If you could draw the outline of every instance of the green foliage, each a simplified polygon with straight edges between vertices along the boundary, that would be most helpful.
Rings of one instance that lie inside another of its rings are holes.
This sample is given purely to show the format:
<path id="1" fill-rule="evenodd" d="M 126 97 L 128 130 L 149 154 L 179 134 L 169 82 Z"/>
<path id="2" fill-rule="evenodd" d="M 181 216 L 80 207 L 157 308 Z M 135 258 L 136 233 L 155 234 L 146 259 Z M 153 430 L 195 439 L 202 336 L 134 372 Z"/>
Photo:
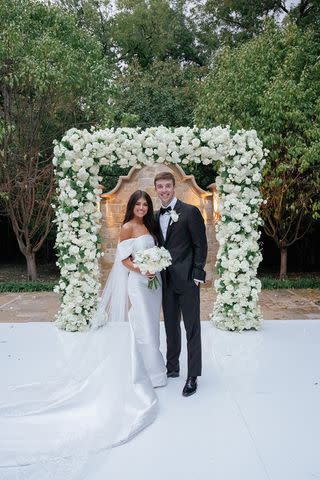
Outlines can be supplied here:
<path id="1" fill-rule="evenodd" d="M 197 183 L 203 190 L 208 190 L 208 186 L 213 183 L 214 183 L 217 172 L 216 168 L 211 165 L 193 164 L 188 165 L 183 165 L 182 167 L 184 171 L 187 175 L 194 175 Z M 121 168 L 116 165 L 111 166 L 102 166 L 100 170 L 100 174 L 102 177 L 101 185 L 102 183 L 104 192 L 107 192 L 115 188 L 119 178 L 119 176 L 128 174 L 131 168 Z"/>
<path id="2" fill-rule="evenodd" d="M 112 190 L 116 186 L 120 176 L 124 176 L 128 174 L 131 168 L 122 168 L 117 165 L 112 165 L 114 166 L 102 166 L 101 165 L 99 174 L 100 174 L 102 178 L 101 185 L 103 186 L 103 190 L 104 192 L 108 192 Z"/>
<path id="3" fill-rule="evenodd" d="M 110 68 L 96 39 L 77 27 L 74 17 L 55 6 L 48 6 L 34 0 L 0 0 L 0 25 L 1 33 L 0 54 L 0 66 L 2 74 L 2 89 L 9 95 L 15 95 L 21 106 L 28 103 L 46 109 L 41 126 L 53 140 L 58 130 L 62 132 L 70 125 L 74 126 L 80 123 L 101 121 L 106 112 L 107 100 L 110 93 L 108 82 L 111 76 Z M 25 116 L 31 114 L 22 107 L 12 120 L 13 125 L 21 119 L 16 115 Z"/>
<path id="4" fill-rule="evenodd" d="M 194 175 L 197 183 L 203 190 L 207 190 L 210 185 L 215 182 L 216 177 L 218 168 L 216 164 L 210 165 L 197 164 L 193 163 L 194 164 L 184 165 L 182 167 L 184 171 L 187 175 Z"/>
<path id="5" fill-rule="evenodd" d="M 264 24 L 265 20 L 272 17 L 277 19 L 278 23 L 286 24 L 290 20 L 302 27 L 312 25 L 319 28 L 320 14 L 320 5 L 318 0 L 283 1 L 275 0 L 206 0 L 192 8 L 192 17 L 194 21 L 198 26 L 197 33 L 198 42 L 203 45 L 204 49 L 208 55 L 225 45 L 234 46 L 243 43 L 264 31 Z"/>
<path id="6" fill-rule="evenodd" d="M 268 290 L 279 289 L 320 289 L 320 279 L 316 277 L 305 277 L 294 279 L 281 280 L 269 277 L 261 277 L 260 279 L 262 283 L 262 289 Z M 0 282 L 0 293 L 17 292 L 52 292 L 56 283 L 35 281 L 36 282 L 20 282 Z"/>
<path id="7" fill-rule="evenodd" d="M 216 124 L 230 124 L 235 128 L 256 128 L 270 152 L 264 178 L 264 194 L 269 201 L 264 210 L 265 227 L 281 248 L 291 243 L 306 231 L 312 217 L 316 218 L 320 212 L 319 191 L 319 38 L 320 3 L 315 0 L 301 0 L 295 4 L 273 0 L 254 1 L 232 0 L 207 0 L 203 2 L 192 2 L 188 0 L 118 0 L 116 13 L 110 17 L 110 0 L 59 0 L 48 3 L 34 0 L 0 0 L 0 205 L 14 201 L 7 187 L 3 188 L 4 166 L 11 179 L 17 179 L 17 171 L 23 177 L 28 160 L 37 156 L 40 166 L 44 168 L 51 162 L 53 138 L 60 138 L 67 129 L 74 126 L 81 128 L 91 125 L 145 127 L 163 124 L 167 126 L 193 125 L 199 85 L 203 84 L 203 77 L 214 52 L 218 52 L 209 76 L 204 84 L 196 115 L 196 122 L 205 126 Z M 186 173 L 194 174 L 199 185 L 204 189 L 214 181 L 215 174 L 211 166 L 191 165 L 185 168 Z M 265 29 L 265 17 L 284 13 L 284 24 L 291 18 L 298 26 L 313 28 L 304 32 L 289 25 L 284 31 L 270 25 Z M 115 186 L 119 175 L 125 175 L 128 171 L 115 167 L 102 169 L 104 187 L 108 191 Z M 38 191 L 38 207 L 47 189 L 45 182 Z M 29 223 L 32 228 L 42 221 L 35 215 Z M 221 51 L 221 46 L 244 44 L 238 49 L 231 48 Z M 15 190 L 14 195 L 22 197 L 23 191 Z"/>
<path id="8" fill-rule="evenodd" d="M 231 0 L 226 2 L 225 0 L 206 0 L 199 8 L 198 4 L 193 10 L 193 14 L 199 25 L 199 38 L 210 52 L 216 50 L 222 45 L 235 45 L 248 40 L 258 33 L 262 30 L 263 20 L 267 14 L 281 10 L 278 0 L 263 0 L 258 2 L 255 0 Z"/>
<path id="9" fill-rule="evenodd" d="M 157 60 L 174 59 L 181 61 L 194 62 L 201 65 L 204 63 L 204 58 L 197 43 L 192 20 L 185 15 L 183 7 L 185 2 L 177 2 L 173 3 L 168 0 L 119 0 L 117 3 L 118 11 L 110 22 L 112 40 L 119 53 L 120 60 L 130 63 L 135 58 L 143 68 Z"/>
<path id="10" fill-rule="evenodd" d="M 211 126 L 215 124 L 230 124 L 233 128 L 256 129 L 264 144 L 270 151 L 265 170 L 262 190 L 267 203 L 262 212 L 265 223 L 265 230 L 276 242 L 280 249 L 284 249 L 291 245 L 308 230 L 311 220 L 319 215 L 320 172 L 320 80 L 320 45 L 316 34 L 311 29 L 303 32 L 294 25 L 289 25 L 283 30 L 278 28 L 272 23 L 268 23 L 263 33 L 239 47 L 233 49 L 227 48 L 221 51 L 204 85 L 196 113 L 197 123 L 204 126 Z"/>
<path id="11" fill-rule="evenodd" d="M 0 293 L 15 292 L 38 292 L 42 291 L 49 292 L 53 291 L 55 283 L 35 281 L 29 282 L 0 282 Z"/>
<path id="12" fill-rule="evenodd" d="M 203 125 L 230 124 L 234 129 L 255 127 L 260 130 L 264 124 L 264 120 L 260 115 L 260 109 L 261 95 L 264 95 L 269 82 L 281 69 L 285 54 L 281 40 L 281 34 L 276 27 L 270 25 L 264 34 L 257 37 L 253 40 L 237 48 L 224 48 L 219 54 L 203 86 L 196 112 L 196 124 Z"/>
<path id="13" fill-rule="evenodd" d="M 292 20 L 295 21 L 298 26 L 304 28 L 308 26 L 312 26 L 316 30 L 320 31 L 320 4 L 318 0 L 300 0 L 297 5 L 292 4 L 291 11 L 290 9 L 289 15 Z"/>
<path id="14" fill-rule="evenodd" d="M 110 110 L 108 103 L 111 90 L 110 83 L 112 72 L 98 40 L 87 32 L 77 26 L 74 16 L 55 5 L 50 6 L 36 0 L 0 0 L 0 70 L 1 74 L 0 87 L 0 191 L 5 194 L 6 202 L 0 202 L 9 217 L 21 251 L 26 257 L 30 274 L 35 278 L 36 273 L 34 256 L 41 246 L 51 227 L 51 199 L 53 188 L 53 170 L 51 162 L 53 149 L 53 140 L 61 137 L 66 130 L 75 126 L 86 126 L 105 122 Z"/>
<path id="15" fill-rule="evenodd" d="M 169 127 L 186 126 L 193 126 L 193 114 L 197 99 L 197 85 L 206 72 L 206 68 L 193 65 L 182 66 L 179 62 L 171 60 L 154 62 L 146 68 L 142 68 L 135 59 L 116 79 L 116 91 L 113 97 L 113 105 L 115 113 L 114 124 L 118 126 L 139 126 L 143 128 L 162 125 Z"/>
<path id="16" fill-rule="evenodd" d="M 268 277 L 262 277 L 260 278 L 262 285 L 262 289 L 268 290 L 279 289 L 320 289 L 320 278 L 316 277 L 306 277 L 290 279 L 281 280 L 276 278 Z"/>
<path id="17" fill-rule="evenodd" d="M 128 127 L 139 127 L 144 128 L 162 125 L 169 127 L 188 126 L 193 126 L 194 118 L 194 110 L 197 100 L 197 92 L 199 83 L 207 71 L 206 67 L 201 67 L 194 65 L 182 65 L 177 61 L 172 60 L 160 61 L 155 61 L 146 68 L 142 68 L 136 59 L 120 74 L 115 78 L 116 89 L 112 99 L 114 114 L 111 124 L 115 126 Z M 182 167 L 187 174 L 193 174 L 201 188 L 206 189 L 214 180 L 216 173 L 211 165 L 190 165 Z M 102 180 L 106 192 L 114 188 L 120 175 L 126 175 L 130 169 L 122 169 L 116 166 L 108 167 L 101 167 Z"/>
<path id="18" fill-rule="evenodd" d="M 111 24 L 111 14 L 114 10 L 113 5 L 113 1 L 107 0 L 55 0 L 55 4 L 59 6 L 65 12 L 73 17 L 79 29 L 85 32 L 95 39 L 101 46 L 104 54 L 109 63 L 111 63 L 115 67 L 117 59 L 117 53 L 114 47 L 114 43 L 112 39 L 110 24 Z"/>

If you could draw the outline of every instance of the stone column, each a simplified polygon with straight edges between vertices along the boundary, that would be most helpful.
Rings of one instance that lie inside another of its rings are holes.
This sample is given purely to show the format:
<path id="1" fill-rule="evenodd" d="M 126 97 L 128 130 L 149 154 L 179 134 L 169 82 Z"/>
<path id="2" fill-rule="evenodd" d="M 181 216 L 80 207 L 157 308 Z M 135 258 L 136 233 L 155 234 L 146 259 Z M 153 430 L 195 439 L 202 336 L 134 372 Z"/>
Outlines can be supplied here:
<path id="1" fill-rule="evenodd" d="M 220 213 L 219 209 L 220 203 L 217 190 L 215 183 L 213 183 L 208 186 L 208 191 L 209 189 L 212 193 L 212 217 L 214 232 L 214 234 L 212 238 L 212 244 L 211 246 L 213 254 L 213 276 L 212 280 L 214 281 L 218 276 L 215 269 L 216 258 L 219 246 L 218 242 L 216 238 L 216 234 L 215 231 L 216 225 L 220 218 Z"/>

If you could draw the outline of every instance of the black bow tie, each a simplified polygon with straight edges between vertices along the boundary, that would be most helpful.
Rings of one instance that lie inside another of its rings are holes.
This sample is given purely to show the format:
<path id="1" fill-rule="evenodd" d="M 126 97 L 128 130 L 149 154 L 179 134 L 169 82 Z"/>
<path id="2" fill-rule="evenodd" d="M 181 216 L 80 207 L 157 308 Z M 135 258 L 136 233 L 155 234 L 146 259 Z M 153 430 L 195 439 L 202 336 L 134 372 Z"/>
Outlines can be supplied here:
<path id="1" fill-rule="evenodd" d="M 165 208 L 163 207 L 160 208 L 160 215 L 165 214 L 165 213 L 170 211 L 172 210 L 171 206 L 169 206 Z"/>

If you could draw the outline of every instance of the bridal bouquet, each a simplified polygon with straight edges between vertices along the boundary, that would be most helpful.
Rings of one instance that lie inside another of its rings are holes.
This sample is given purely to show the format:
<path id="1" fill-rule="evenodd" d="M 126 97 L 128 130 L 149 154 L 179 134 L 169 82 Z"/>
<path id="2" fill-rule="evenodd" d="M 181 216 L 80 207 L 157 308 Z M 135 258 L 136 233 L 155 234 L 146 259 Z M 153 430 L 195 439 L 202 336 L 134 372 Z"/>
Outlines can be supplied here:
<path id="1" fill-rule="evenodd" d="M 154 274 L 163 270 L 170 266 L 172 262 L 171 256 L 168 250 L 163 247 L 158 247 L 157 246 L 141 251 L 140 251 L 135 254 L 134 264 L 139 267 L 142 274 L 146 274 L 148 272 Z M 151 280 L 149 280 L 148 284 L 148 288 L 153 289 L 157 289 L 160 284 L 158 279 L 156 276 Z"/>

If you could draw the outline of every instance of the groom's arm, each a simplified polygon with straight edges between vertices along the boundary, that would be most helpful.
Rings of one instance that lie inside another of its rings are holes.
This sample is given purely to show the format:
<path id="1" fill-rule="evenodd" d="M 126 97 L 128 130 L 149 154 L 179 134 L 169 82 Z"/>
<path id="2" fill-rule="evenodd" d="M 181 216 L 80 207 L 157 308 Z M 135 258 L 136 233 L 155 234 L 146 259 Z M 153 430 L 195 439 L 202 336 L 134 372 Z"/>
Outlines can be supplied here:
<path id="1" fill-rule="evenodd" d="M 205 280 L 206 272 L 204 271 L 204 267 L 206 262 L 208 246 L 207 245 L 206 230 L 204 220 L 198 208 L 193 206 L 188 216 L 188 228 L 191 236 L 194 253 L 194 262 L 192 275 L 192 279 L 204 282 Z"/>

